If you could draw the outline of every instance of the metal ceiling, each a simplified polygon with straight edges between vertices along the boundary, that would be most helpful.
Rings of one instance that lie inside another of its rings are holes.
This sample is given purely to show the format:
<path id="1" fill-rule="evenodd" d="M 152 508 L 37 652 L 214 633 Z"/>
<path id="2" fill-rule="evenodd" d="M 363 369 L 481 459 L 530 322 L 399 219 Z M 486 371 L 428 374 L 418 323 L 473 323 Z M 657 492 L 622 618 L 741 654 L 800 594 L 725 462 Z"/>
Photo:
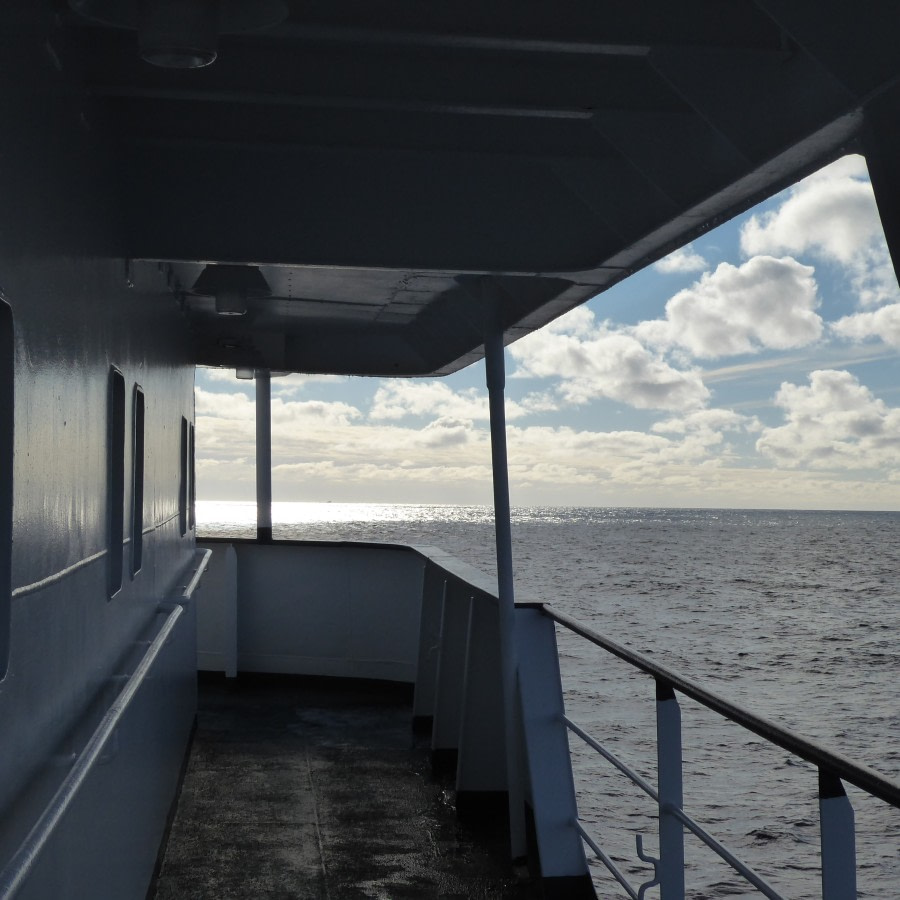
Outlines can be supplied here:
<path id="1" fill-rule="evenodd" d="M 288 0 L 285 20 L 267 30 L 220 37 L 216 62 L 188 72 L 154 67 L 139 59 L 135 31 L 92 23 L 60 2 L 60 15 L 92 128 L 102 133 L 112 152 L 127 253 L 139 265 L 166 263 L 183 294 L 200 363 L 317 372 L 409 375 L 450 372 L 481 357 L 486 318 L 500 316 L 508 342 L 528 332 L 848 149 L 858 149 L 861 134 L 897 135 L 900 7 L 894 0 L 853 3 L 824 0 L 597 0 L 424 3 L 412 0 Z M 206 263 L 258 265 L 272 295 L 248 298 L 245 316 L 217 316 L 214 299 L 191 290 Z"/>

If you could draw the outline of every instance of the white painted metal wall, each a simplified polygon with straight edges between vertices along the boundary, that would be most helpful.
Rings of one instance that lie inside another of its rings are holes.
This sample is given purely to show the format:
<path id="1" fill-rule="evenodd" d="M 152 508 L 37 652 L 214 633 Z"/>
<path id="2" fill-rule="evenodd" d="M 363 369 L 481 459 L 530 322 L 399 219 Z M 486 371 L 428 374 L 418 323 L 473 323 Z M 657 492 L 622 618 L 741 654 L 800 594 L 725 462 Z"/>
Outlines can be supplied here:
<path id="1" fill-rule="evenodd" d="M 156 618 L 160 602 L 171 595 L 194 553 L 193 533 L 179 529 L 180 422 L 193 419 L 193 372 L 189 333 L 164 271 L 147 266 L 136 280 L 126 260 L 120 211 L 110 199 L 118 189 L 116 168 L 84 114 L 85 97 L 73 90 L 55 16 L 36 10 L 1 12 L 5 71 L 15 72 L 16 89 L 4 88 L 0 181 L 4 223 L 0 231 L 0 289 L 12 315 L 13 404 L 2 403 L 3 431 L 13 434 L 12 507 L 0 511 L 11 523 L 10 586 L 0 585 L 3 620 L 8 622 L 8 669 L 0 684 L 0 868 L 18 834 L 28 830 L 34 798 L 64 774 L 75 743 L 97 709 L 115 693 L 116 675 Z M 154 737 L 145 747 L 122 751 L 116 780 L 98 782 L 95 808 L 116 820 L 115 808 L 143 824 L 131 832 L 132 876 L 116 882 L 116 900 L 143 896 L 158 842 L 186 739 L 183 710 L 191 708 L 190 670 L 181 659 L 168 682 L 172 692 L 145 707 L 139 732 Z M 124 493 L 121 499 L 122 540 L 110 547 L 109 415 L 110 367 L 121 372 L 124 383 Z M 132 575 L 130 562 L 131 455 L 135 384 L 141 387 L 145 401 L 145 435 L 142 566 Z M 75 856 L 62 854 L 55 861 L 59 886 L 45 897 L 105 896 L 77 881 Z M 122 558 L 123 583 L 111 598 L 107 592 L 111 559 Z M 130 781 L 169 789 L 153 797 L 122 788 Z M 158 741 L 168 742 L 164 752 L 155 752 Z"/>
<path id="2" fill-rule="evenodd" d="M 364 678 L 414 682 L 416 672 L 424 559 L 404 548 L 387 545 L 322 544 L 279 541 L 272 545 L 247 542 L 202 541 L 200 546 L 214 550 L 208 585 L 199 609 L 198 668 L 225 672 L 242 671 Z"/>

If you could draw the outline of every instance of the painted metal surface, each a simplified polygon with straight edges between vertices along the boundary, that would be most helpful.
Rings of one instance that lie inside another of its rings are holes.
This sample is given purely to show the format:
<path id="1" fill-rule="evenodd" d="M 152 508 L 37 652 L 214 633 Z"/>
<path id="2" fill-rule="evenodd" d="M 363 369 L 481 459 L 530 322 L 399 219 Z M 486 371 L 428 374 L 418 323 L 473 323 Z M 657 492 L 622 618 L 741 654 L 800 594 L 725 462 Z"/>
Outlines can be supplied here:
<path id="1" fill-rule="evenodd" d="M 181 760 L 192 724 L 196 705 L 196 684 L 192 665 L 196 638 L 196 619 L 193 599 L 209 554 L 198 552 L 184 581 L 173 590 L 169 604 L 161 604 L 153 620 L 105 686 L 109 701 L 100 696 L 67 740 L 67 753 L 57 753 L 33 784 L 17 800 L 14 811 L 0 826 L 0 860 L 0 897 L 44 899 L 86 896 L 119 900 L 144 897 L 178 779 Z"/>
<path id="2" fill-rule="evenodd" d="M 211 575 L 217 586 L 216 603 L 205 600 L 200 609 L 199 666 L 226 672 L 232 664 L 234 624 L 237 620 L 236 668 L 241 671 L 271 672 L 414 681 L 418 655 L 419 622 L 424 562 L 418 555 L 393 546 L 324 544 L 281 541 L 266 545 L 253 542 L 201 541 L 199 545 L 214 551 Z M 225 557 L 232 549 L 235 555 L 233 569 Z"/>
<path id="3" fill-rule="evenodd" d="M 856 866 L 854 813 L 841 781 L 853 783 L 878 799 L 900 808 L 900 784 L 863 765 L 852 762 L 717 695 L 694 682 L 601 635 L 548 605 L 528 604 L 531 613 L 559 623 L 656 679 L 657 709 L 658 789 L 654 789 L 647 781 L 567 717 L 566 726 L 612 764 L 659 804 L 660 859 L 649 858 L 638 844 L 638 855 L 643 861 L 652 862 L 663 899 L 685 897 L 683 831 L 685 827 L 725 861 L 759 893 L 774 900 L 781 900 L 781 894 L 683 810 L 680 713 L 675 692 L 682 692 L 744 728 L 818 767 L 823 900 L 853 900 L 856 896 Z M 641 896 L 650 883 L 635 891 L 585 828 L 578 826 L 583 837 L 632 898 Z"/>
<path id="4" fill-rule="evenodd" d="M 485 343 L 485 362 L 487 386 L 489 395 L 492 470 L 498 584 L 499 645 L 507 771 L 512 774 L 509 780 L 509 818 L 511 853 L 514 859 L 525 857 L 527 852 L 526 835 L 521 787 L 516 694 L 518 665 L 515 632 L 516 627 L 510 503 L 505 408 L 505 361 L 501 310 L 502 296 L 494 285 L 487 281 L 483 286 L 487 323 Z"/>
<path id="5" fill-rule="evenodd" d="M 546 878 L 569 878 L 589 880 L 583 845 L 576 828 L 577 814 L 574 785 L 565 725 L 563 719 L 564 711 L 555 632 L 552 620 L 531 609 L 518 609 L 516 615 L 516 635 L 519 657 L 529 663 L 520 667 L 519 679 L 528 781 L 528 795 L 533 809 L 542 876 Z"/>
<path id="6" fill-rule="evenodd" d="M 5 829 L 0 866 L 12 851 L 10 834 L 28 830 L 41 809 L 37 798 L 53 780 L 54 761 L 66 758 L 138 642 L 155 621 L 159 602 L 170 595 L 194 551 L 193 533 L 178 534 L 179 419 L 193 416 L 193 369 L 188 328 L 163 272 L 153 265 L 129 276 L 114 165 L 100 134 L 86 125 L 75 72 L 50 4 L 16 4 L 0 9 L 2 119 L 0 190 L 4 206 L 4 225 L 0 231 L 0 288 L 8 305 L 2 351 L 4 442 L 11 440 L 11 454 L 2 452 L 0 503 L 3 517 L 0 574 L 6 582 L 0 641 L 8 639 L 8 666 L 0 685 L 0 821 Z M 183 752 L 192 702 L 183 655 L 140 717 L 135 746 L 120 742 L 119 763 L 94 769 L 90 800 L 72 821 L 102 823 L 111 796 L 131 797 L 133 822 L 126 828 L 124 815 L 110 813 L 106 833 L 74 829 L 54 853 L 55 885 L 32 895 L 59 898 L 86 894 L 77 877 L 87 835 L 96 835 L 98 852 L 116 854 L 123 864 L 111 879 L 110 897 L 137 897 L 145 887 Z M 130 529 L 111 541 L 110 521 L 131 523 L 134 385 L 144 388 L 145 424 L 142 565 L 132 577 L 130 565 L 122 567 L 119 591 L 109 599 L 110 561 L 130 558 Z M 125 471 L 120 498 L 110 500 L 109 372 L 114 366 L 121 374 L 125 389 L 123 441 L 118 445 Z"/>
<path id="7" fill-rule="evenodd" d="M 667 684 L 658 684 L 656 708 L 657 722 L 657 760 L 659 807 L 659 863 L 656 869 L 662 900 L 683 900 L 685 893 L 684 851 L 684 828 L 676 813 L 683 808 L 682 732 L 680 707 L 673 690 Z"/>
<path id="8" fill-rule="evenodd" d="M 270 541 L 272 537 L 272 479 L 271 376 L 267 370 L 257 370 L 255 378 L 256 395 L 255 400 L 256 426 L 256 493 L 257 515 L 257 540 L 262 541 Z"/>
<path id="9" fill-rule="evenodd" d="M 5 203 L 32 219 L 29 196 L 52 197 L 58 183 L 78 184 L 52 220 L 42 219 L 48 247 L 65 238 L 66 223 L 112 198 L 118 254 L 136 259 L 136 268 L 169 262 L 193 327 L 196 359 L 214 365 L 374 375 L 448 373 L 484 355 L 479 301 L 467 283 L 488 273 L 510 297 L 501 310 L 505 343 L 529 332 L 845 151 L 885 109 L 889 132 L 897 118 L 896 4 L 891 0 L 852 5 L 843 0 L 766 0 L 723 4 L 714 0 L 643 0 L 598 8 L 589 0 L 572 0 L 560 11 L 535 0 L 504 6 L 456 3 L 434 12 L 413 1 L 291 3 L 284 22 L 227 41 L 214 65 L 178 76 L 140 61 L 137 34 L 80 17 L 83 1 L 11 0 L 0 13 L 0 31 L 10 35 L 2 66 L 21 96 L 44 110 L 48 82 L 66 86 L 66 104 L 52 96 L 47 121 L 60 123 L 39 142 L 19 140 L 17 128 L 6 129 L 3 159 L 47 172 Z M 260 266 L 273 296 L 251 298 L 246 316 L 221 316 L 198 276 L 207 263 Z M 79 177 L 78 150 L 60 130 L 66 123 L 90 135 L 97 162 L 111 173 L 101 193 Z M 86 256 L 114 255 L 89 227 L 79 237 Z M 61 165 L 51 141 L 73 147 Z M 895 191 L 883 190 L 884 206 L 896 209 Z"/>
<path id="10" fill-rule="evenodd" d="M 822 872 L 822 900 L 851 900 L 857 896 L 855 818 L 852 806 L 839 778 L 819 770 L 819 801 Z"/>

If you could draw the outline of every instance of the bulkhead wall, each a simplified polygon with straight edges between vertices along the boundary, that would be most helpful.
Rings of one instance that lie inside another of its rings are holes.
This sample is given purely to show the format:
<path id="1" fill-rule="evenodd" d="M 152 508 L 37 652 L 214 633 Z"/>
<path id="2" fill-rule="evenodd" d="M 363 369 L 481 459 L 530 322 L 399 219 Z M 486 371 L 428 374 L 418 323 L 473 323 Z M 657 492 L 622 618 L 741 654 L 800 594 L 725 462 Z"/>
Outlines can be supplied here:
<path id="1" fill-rule="evenodd" d="M 195 540 L 186 513 L 184 425 L 193 421 L 193 372 L 186 325 L 163 270 L 147 265 L 136 282 L 127 263 L 120 213 L 128 194 L 117 192 L 115 159 L 79 85 L 77 62 L 70 57 L 49 3 L 47 12 L 0 14 L 0 193 L 4 210 L 0 226 L 0 291 L 12 314 L 14 401 L 0 427 L 13 431 L 13 510 L 0 511 L 11 520 L 11 588 L 0 599 L 0 626 L 8 631 L 8 666 L 0 684 L 0 819 L 16 818 L 17 801 L 40 769 L 71 750 L 66 741 L 93 700 L 109 691 L 110 681 L 191 560 Z M 143 487 L 139 516 L 134 517 L 134 416 L 143 397 Z M 135 522 L 143 552 L 136 572 L 132 554 Z M 121 493 L 111 486 L 111 473 L 119 470 Z M 119 405 L 119 423 L 111 426 L 111 406 Z M 119 400 L 111 401 L 111 382 L 118 381 Z M 114 581 L 120 559 L 121 585 Z"/>

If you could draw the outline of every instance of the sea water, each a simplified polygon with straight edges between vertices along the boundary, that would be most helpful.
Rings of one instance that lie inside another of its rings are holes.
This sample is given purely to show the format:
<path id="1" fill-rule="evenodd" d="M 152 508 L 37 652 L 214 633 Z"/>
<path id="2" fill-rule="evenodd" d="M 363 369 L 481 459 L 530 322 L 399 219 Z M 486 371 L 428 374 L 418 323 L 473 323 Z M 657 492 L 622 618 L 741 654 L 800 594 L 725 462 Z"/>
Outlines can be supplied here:
<path id="1" fill-rule="evenodd" d="M 900 779 L 900 513 L 576 508 L 514 508 L 512 526 L 517 598 L 548 602 L 604 634 L 699 682 L 718 694 L 895 779 Z M 682 698 L 686 810 L 787 897 L 821 897 L 816 768 L 748 733 L 692 701 Z M 494 572 L 492 511 L 484 507 L 355 504 L 275 503 L 273 513 L 276 538 L 383 541 L 436 546 L 489 573 Z M 559 631 L 560 655 L 568 715 L 653 783 L 656 769 L 654 682 L 575 635 Z M 580 817 L 636 887 L 653 875 L 635 854 L 634 835 L 643 834 L 652 853 L 656 839 L 653 803 L 578 739 L 572 744 Z M 856 812 L 859 897 L 900 898 L 900 811 L 847 788 Z M 689 836 L 686 845 L 688 897 L 707 898 L 756 894 L 722 862 Z M 254 504 L 199 502 L 197 512 L 199 534 L 251 538 L 255 532 Z M 599 863 L 592 868 L 600 897 L 625 896 Z"/>

